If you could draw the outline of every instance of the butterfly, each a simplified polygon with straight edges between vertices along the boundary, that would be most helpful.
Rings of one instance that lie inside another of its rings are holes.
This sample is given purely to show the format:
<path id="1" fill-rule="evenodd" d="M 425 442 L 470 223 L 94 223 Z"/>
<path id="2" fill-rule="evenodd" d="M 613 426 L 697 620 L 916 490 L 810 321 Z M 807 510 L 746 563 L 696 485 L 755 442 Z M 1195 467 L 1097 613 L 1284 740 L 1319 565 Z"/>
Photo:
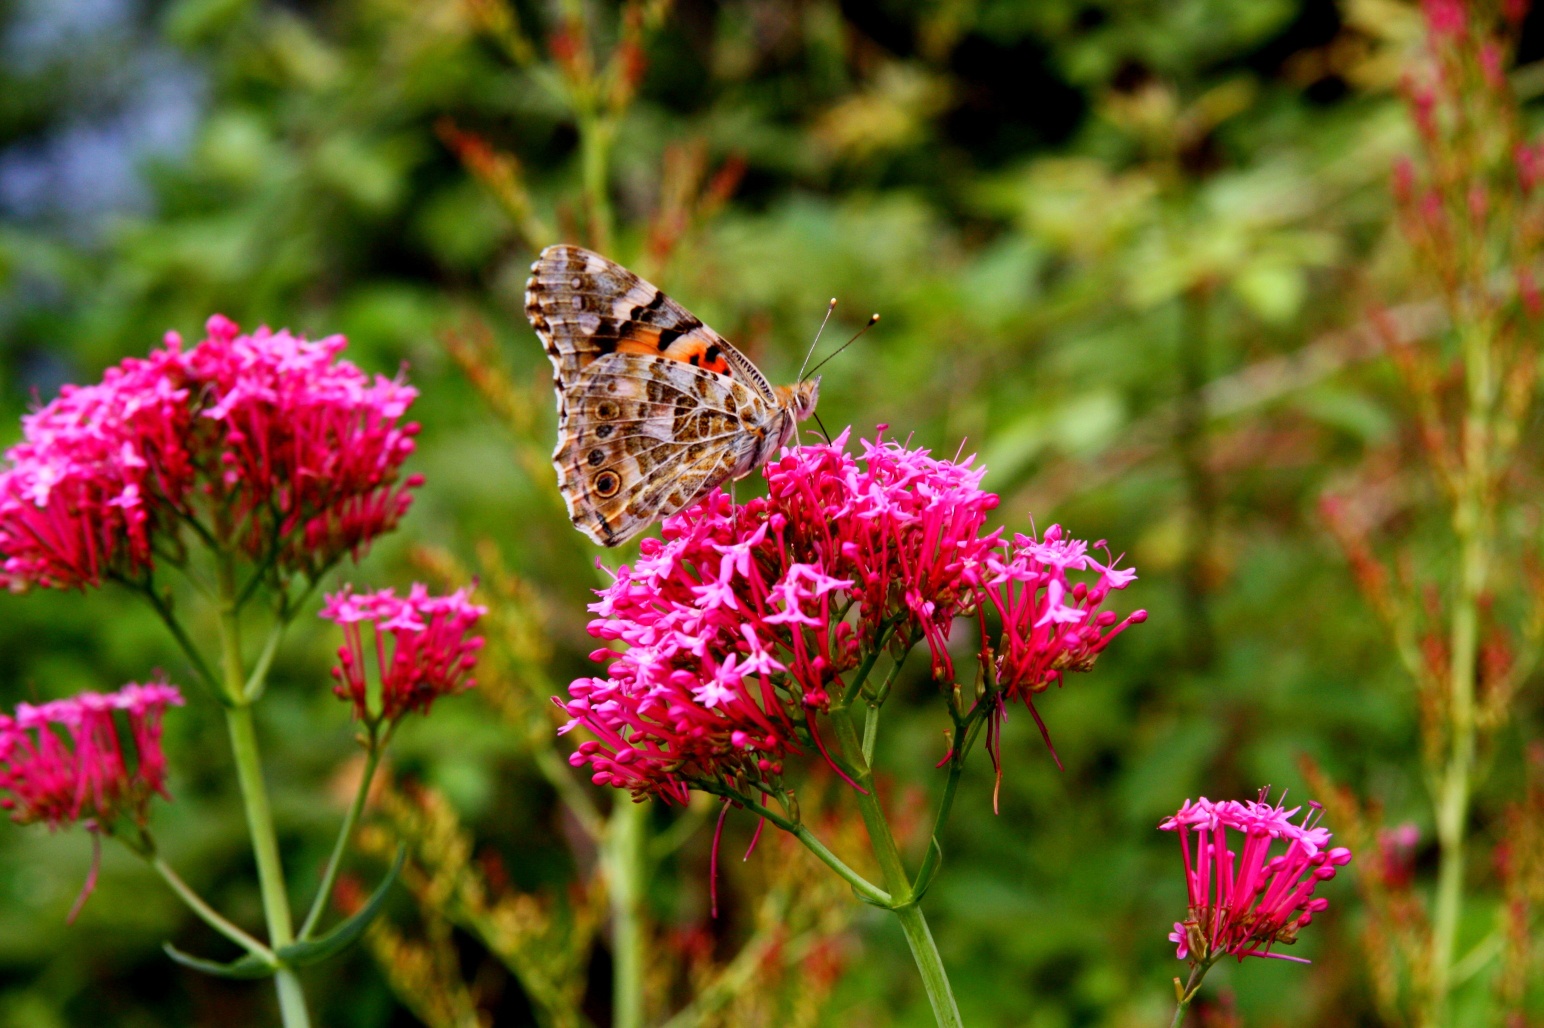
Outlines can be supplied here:
<path id="1" fill-rule="evenodd" d="M 818 398 L 819 378 L 775 388 L 745 355 L 660 290 L 609 259 L 578 246 L 558 245 L 545 248 L 532 266 L 525 294 L 525 312 L 554 366 L 559 420 L 558 444 L 553 456 L 561 491 L 574 526 L 601 545 L 618 546 L 659 519 L 683 509 L 724 481 L 744 478 L 791 440 L 798 422 L 812 415 Z"/>

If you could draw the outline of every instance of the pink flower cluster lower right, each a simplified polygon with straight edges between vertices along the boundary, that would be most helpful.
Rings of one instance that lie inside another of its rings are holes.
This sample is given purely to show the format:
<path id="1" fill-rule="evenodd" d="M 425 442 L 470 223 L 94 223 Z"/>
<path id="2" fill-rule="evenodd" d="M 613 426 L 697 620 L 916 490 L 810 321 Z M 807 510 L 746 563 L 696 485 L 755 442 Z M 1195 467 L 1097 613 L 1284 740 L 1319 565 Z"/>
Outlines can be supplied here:
<path id="1" fill-rule="evenodd" d="M 1271 952 L 1272 945 L 1293 943 L 1300 929 L 1328 905 L 1328 900 L 1312 896 L 1319 882 L 1330 880 L 1352 858 L 1349 848 L 1327 848 L 1332 834 L 1316 822 L 1321 808 L 1313 803 L 1298 824 L 1291 820 L 1303 808 L 1270 803 L 1263 788 L 1257 801 L 1186 801 L 1175 815 L 1162 821 L 1159 828 L 1179 834 L 1189 894 L 1189 917 L 1175 924 L 1169 938 L 1178 944 L 1176 957 L 1205 965 L 1225 955 L 1271 957 L 1302 962 L 1302 958 Z M 1286 844 L 1283 852 L 1270 853 L 1277 842 Z"/>

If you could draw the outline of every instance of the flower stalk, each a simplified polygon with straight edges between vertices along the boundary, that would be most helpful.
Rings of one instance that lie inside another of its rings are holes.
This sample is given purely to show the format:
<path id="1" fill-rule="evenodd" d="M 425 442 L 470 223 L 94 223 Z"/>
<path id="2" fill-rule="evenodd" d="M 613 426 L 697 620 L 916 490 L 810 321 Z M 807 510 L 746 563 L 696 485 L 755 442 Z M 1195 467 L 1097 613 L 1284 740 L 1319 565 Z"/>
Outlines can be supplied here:
<path id="1" fill-rule="evenodd" d="M 303 941 L 310 938 L 331 898 L 340 868 L 369 795 L 380 760 L 395 726 L 394 722 L 388 724 L 383 732 L 372 724 L 367 730 L 365 739 L 366 754 L 360 782 L 340 828 L 312 904 L 297 934 L 298 940 Z"/>
<path id="2" fill-rule="evenodd" d="M 1175 1012 L 1171 1021 L 1171 1028 L 1181 1028 L 1187 1013 L 1198 993 L 1205 975 L 1217 958 L 1214 958 L 1194 964 L 1187 980 L 1182 986 L 1177 976 L 1174 980 L 1177 1001 Z"/>
<path id="3" fill-rule="evenodd" d="M 254 724 L 252 705 L 246 694 L 247 674 L 241 653 L 233 561 L 227 556 L 219 562 L 218 589 L 222 682 L 226 696 L 225 713 L 235 767 L 255 860 L 270 949 L 277 950 L 295 941 L 291 911 Z M 273 976 L 284 1028 L 309 1028 L 310 1019 L 300 981 L 293 970 L 280 965 Z"/>
<path id="4" fill-rule="evenodd" d="M 842 711 L 833 718 L 844 753 L 862 753 L 862 761 L 856 769 L 858 782 L 864 788 L 856 793 L 857 801 L 889 899 L 887 906 L 897 917 L 907 941 L 939 1028 L 960 1028 L 963 1024 L 942 960 L 918 901 L 918 896 L 907 873 L 892 831 L 877 796 L 869 753 L 861 743 L 850 711 Z M 868 706 L 869 712 L 877 711 L 878 707 Z"/>
<path id="5" fill-rule="evenodd" d="M 648 863 L 646 850 L 649 807 L 648 803 L 619 801 L 608 819 L 603 848 L 612 915 L 614 973 L 613 1028 L 642 1028 L 645 1019 L 644 994 L 645 957 L 647 938 L 644 921 L 643 901 Z"/>

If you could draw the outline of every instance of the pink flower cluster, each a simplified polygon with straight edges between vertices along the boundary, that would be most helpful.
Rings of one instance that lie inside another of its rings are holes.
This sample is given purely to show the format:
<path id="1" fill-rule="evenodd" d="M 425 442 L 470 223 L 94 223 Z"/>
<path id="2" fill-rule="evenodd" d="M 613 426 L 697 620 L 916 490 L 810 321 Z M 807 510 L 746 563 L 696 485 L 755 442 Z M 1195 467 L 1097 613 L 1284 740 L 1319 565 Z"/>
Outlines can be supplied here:
<path id="1" fill-rule="evenodd" d="M 417 425 L 401 421 L 417 392 L 399 381 L 370 377 L 337 356 L 345 341 L 336 335 L 313 343 L 284 331 L 241 334 L 235 324 L 218 314 L 208 319 L 206 339 L 187 351 L 174 333 L 146 359 L 126 359 L 94 385 L 64 387 L 59 397 L 23 420 L 24 439 L 7 452 L 0 480 L 0 580 L 7 587 L 96 587 L 108 576 L 138 578 L 153 567 L 156 556 L 179 553 L 181 525 L 190 522 L 219 544 L 238 547 L 255 560 L 271 560 L 282 570 L 315 573 L 395 526 L 408 507 L 418 476 L 401 477 L 400 466 L 413 449 Z"/>
<path id="2" fill-rule="evenodd" d="M 14 590 L 28 584 L 62 588 L 99 585 L 110 571 L 134 577 L 153 564 L 153 538 L 175 530 L 177 509 L 160 498 L 177 497 L 179 504 L 192 487 L 193 471 L 186 444 L 192 419 L 179 353 L 162 349 L 143 360 L 131 358 L 108 370 L 100 384 L 64 387 L 57 399 L 23 419 L 23 440 L 7 451 L 0 481 L 0 582 Z"/>
<path id="3" fill-rule="evenodd" d="M 365 722 L 394 721 L 412 710 L 427 714 L 435 698 L 468 689 L 476 683 L 469 676 L 485 640 L 469 633 L 487 608 L 470 602 L 468 590 L 461 589 L 448 596 L 431 596 L 423 584 L 414 584 L 406 598 L 397 597 L 393 589 L 357 594 L 349 587 L 326 597 L 320 616 L 340 625 L 346 642 L 338 651 L 340 664 L 332 670 L 335 694 L 353 704 L 356 716 Z M 371 689 L 367 652 L 374 655 L 376 692 Z M 363 627 L 369 626 L 371 639 L 367 650 Z"/>
<path id="4" fill-rule="evenodd" d="M 1258 801 L 1187 801 L 1174 816 L 1164 820 L 1158 828 L 1179 833 L 1188 887 L 1189 917 L 1175 924 L 1169 938 L 1178 944 L 1177 957 L 1204 964 L 1222 955 L 1271 957 L 1306 962 L 1269 951 L 1275 943 L 1289 944 L 1329 902 L 1312 894 L 1320 882 L 1331 879 L 1352 857 L 1348 848 L 1327 848 L 1332 833 L 1315 823 L 1319 807 L 1315 803 L 1299 824 L 1291 821 L 1301 808 L 1268 803 L 1266 790 L 1261 790 Z M 1242 834 L 1241 853 L 1230 848 L 1228 831 Z M 1285 850 L 1272 856 L 1270 850 L 1277 841 L 1285 843 Z"/>
<path id="5" fill-rule="evenodd" d="M 590 765 L 594 782 L 682 801 L 693 786 L 714 781 L 744 792 L 778 789 L 786 757 L 824 746 L 816 724 L 850 672 L 881 647 L 927 642 L 935 679 L 946 686 L 955 676 L 948 636 L 957 617 L 977 615 L 986 640 L 986 611 L 995 609 L 1006 622 L 998 684 L 1025 699 L 1066 670 L 1084 670 L 1112 634 L 1143 614 L 1118 624 L 1095 610 L 1110 589 L 1121 589 L 1135 576 L 1093 563 L 1085 548 L 1052 528 L 1043 542 L 1019 536 L 1010 545 L 985 524 L 999 497 L 979 488 L 983 470 L 876 438 L 856 458 L 846 452 L 847 433 L 830 445 L 794 447 L 765 469 L 769 495 L 736 507 L 720 490 L 665 522 L 662 540 L 644 540 L 637 563 L 621 568 L 593 606 L 592 636 L 626 644 L 625 651 L 597 650 L 594 659 L 611 661 L 605 677 L 576 679 L 563 706 L 572 719 L 563 731 L 583 726 L 591 735 L 570 758 L 575 766 Z M 1095 586 L 1068 585 L 1066 572 L 1094 568 L 1101 574 Z"/>
<path id="6" fill-rule="evenodd" d="M 53 829 L 86 818 L 105 829 L 126 812 L 139 825 L 145 824 L 150 799 L 155 795 L 167 796 L 164 787 L 166 764 L 160 742 L 162 715 L 167 707 L 183 705 L 183 697 L 175 687 L 162 683 L 130 684 L 108 695 L 91 692 L 38 705 L 19 704 L 14 716 L 0 714 L 0 805 L 19 823 L 45 822 Z M 128 724 L 127 740 L 120 733 L 120 718 Z"/>
<path id="7" fill-rule="evenodd" d="M 1146 620 L 1146 610 L 1137 610 L 1122 619 L 1113 611 L 1099 609 L 1111 591 L 1123 589 L 1137 578 L 1134 569 L 1119 569 L 1093 558 L 1086 542 L 1065 537 L 1060 526 L 1052 525 L 1041 540 L 1020 534 L 988 560 L 991 576 L 983 593 L 1003 622 L 995 675 L 1009 698 L 1021 698 L 1028 704 L 1032 695 L 1060 682 L 1065 671 L 1087 671 L 1110 641 L 1129 626 Z M 1070 583 L 1067 576 L 1069 571 L 1095 571 L 1099 577 L 1091 584 L 1082 581 Z"/>

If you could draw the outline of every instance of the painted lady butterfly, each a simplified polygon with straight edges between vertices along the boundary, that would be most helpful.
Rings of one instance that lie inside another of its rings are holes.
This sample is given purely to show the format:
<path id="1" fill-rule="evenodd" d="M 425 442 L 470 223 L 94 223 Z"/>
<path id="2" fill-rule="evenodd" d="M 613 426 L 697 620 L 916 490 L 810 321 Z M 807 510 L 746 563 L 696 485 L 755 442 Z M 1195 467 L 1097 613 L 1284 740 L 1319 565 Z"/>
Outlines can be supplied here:
<path id="1" fill-rule="evenodd" d="M 811 416 L 817 403 L 819 378 L 774 388 L 745 355 L 658 289 L 607 258 L 573 245 L 556 245 L 541 251 L 526 286 L 525 311 L 555 367 L 560 440 L 552 458 L 573 524 L 597 543 L 616 547 L 658 519 L 681 510 L 724 481 L 743 478 L 793 438 L 797 422 Z"/>

